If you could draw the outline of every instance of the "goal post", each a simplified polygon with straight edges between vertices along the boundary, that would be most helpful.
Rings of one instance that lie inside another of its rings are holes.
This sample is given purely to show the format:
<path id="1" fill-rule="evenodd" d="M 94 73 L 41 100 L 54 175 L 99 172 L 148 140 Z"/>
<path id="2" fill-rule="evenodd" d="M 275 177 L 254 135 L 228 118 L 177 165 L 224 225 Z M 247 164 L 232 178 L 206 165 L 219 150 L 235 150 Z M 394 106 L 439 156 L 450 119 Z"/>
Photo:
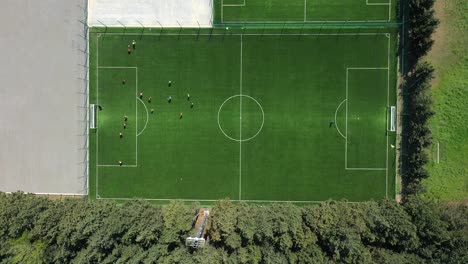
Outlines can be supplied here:
<path id="1" fill-rule="evenodd" d="M 96 115 L 96 111 L 97 105 L 93 104 L 90 104 L 89 109 L 89 128 L 91 129 L 95 129 L 97 128 Z"/>
<path id="2" fill-rule="evenodd" d="M 395 132 L 396 130 L 396 108 L 395 106 L 391 106 L 387 109 L 389 109 L 389 117 L 390 115 L 389 122 L 390 120 L 389 127 L 388 131 Z"/>

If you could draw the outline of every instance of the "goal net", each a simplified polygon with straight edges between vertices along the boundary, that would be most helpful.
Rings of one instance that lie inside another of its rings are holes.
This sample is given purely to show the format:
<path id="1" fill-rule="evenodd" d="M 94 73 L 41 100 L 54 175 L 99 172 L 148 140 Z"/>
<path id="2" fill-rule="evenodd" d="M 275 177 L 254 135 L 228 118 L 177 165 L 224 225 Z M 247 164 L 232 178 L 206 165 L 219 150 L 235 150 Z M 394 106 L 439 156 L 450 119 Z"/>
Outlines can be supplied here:
<path id="1" fill-rule="evenodd" d="M 395 106 L 391 106 L 389 109 L 390 122 L 389 127 L 389 131 L 390 131 L 394 132 L 396 129 L 396 108 Z"/>

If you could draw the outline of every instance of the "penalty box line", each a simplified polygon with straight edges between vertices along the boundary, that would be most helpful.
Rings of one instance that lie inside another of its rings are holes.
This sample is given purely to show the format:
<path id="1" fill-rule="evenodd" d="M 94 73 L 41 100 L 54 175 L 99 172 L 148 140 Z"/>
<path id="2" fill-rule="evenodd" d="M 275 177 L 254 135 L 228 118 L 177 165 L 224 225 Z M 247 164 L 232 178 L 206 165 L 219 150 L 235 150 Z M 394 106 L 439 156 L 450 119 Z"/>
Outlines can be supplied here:
<path id="1" fill-rule="evenodd" d="M 99 68 L 131 68 L 135 69 L 136 75 L 136 80 L 135 95 L 137 95 L 138 87 L 138 67 L 125 67 L 113 66 L 99 67 L 99 39 L 102 34 L 98 34 L 96 44 L 96 101 L 99 106 Z M 99 181 L 99 167 L 101 166 L 103 167 L 107 165 L 99 165 L 99 158 L 98 160 L 99 152 L 99 129 L 97 129 L 96 138 L 96 174 L 95 185 L 96 183 L 95 191 L 96 199 L 100 199 L 100 196 L 98 192 L 99 188 L 98 189 Z M 125 165 L 128 166 L 137 166 L 138 162 L 138 138 L 137 134 L 138 130 L 138 121 L 137 114 L 138 116 L 137 105 L 137 100 L 136 103 L 136 126 L 135 124 L 136 130 L 135 138 L 136 142 L 136 165 Z M 100 114 L 96 115 L 96 119 L 97 125 L 99 122 L 99 115 Z M 113 167 L 111 164 L 109 167 Z"/>

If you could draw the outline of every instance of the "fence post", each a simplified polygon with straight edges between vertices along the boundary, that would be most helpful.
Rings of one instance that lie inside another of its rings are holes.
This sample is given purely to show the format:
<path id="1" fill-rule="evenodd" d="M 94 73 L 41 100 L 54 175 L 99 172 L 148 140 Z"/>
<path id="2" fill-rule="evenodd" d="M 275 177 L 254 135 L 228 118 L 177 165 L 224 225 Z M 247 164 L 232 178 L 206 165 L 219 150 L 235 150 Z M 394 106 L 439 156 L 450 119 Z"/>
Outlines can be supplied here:
<path id="1" fill-rule="evenodd" d="M 116 21 L 124 27 L 124 36 L 126 32 L 126 26 L 118 20 Z"/>
<path id="2" fill-rule="evenodd" d="M 176 22 L 177 22 L 179 26 L 178 39 L 180 39 L 180 35 L 182 31 L 182 26 L 177 19 Z"/>
<path id="3" fill-rule="evenodd" d="M 104 33 L 108 32 L 107 31 L 107 25 L 100 21 L 100 20 L 96 20 L 105 27 L 105 32 Z"/>
<path id="4" fill-rule="evenodd" d="M 142 39 L 143 34 L 145 30 L 145 26 L 138 20 L 137 21 L 140 25 L 142 27 L 141 36 L 140 34 L 140 39 Z"/>

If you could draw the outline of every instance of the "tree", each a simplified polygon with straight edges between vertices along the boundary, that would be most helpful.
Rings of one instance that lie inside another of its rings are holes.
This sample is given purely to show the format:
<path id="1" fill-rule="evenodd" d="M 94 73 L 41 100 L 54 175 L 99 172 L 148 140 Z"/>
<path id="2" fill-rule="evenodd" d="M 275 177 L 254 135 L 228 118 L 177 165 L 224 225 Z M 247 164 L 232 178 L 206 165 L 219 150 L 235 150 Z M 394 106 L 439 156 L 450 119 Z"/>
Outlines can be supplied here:
<path id="1" fill-rule="evenodd" d="M 439 23 L 439 22 L 434 16 L 434 10 L 433 8 L 435 0 L 409 0 L 409 40 L 411 60 L 412 65 L 416 62 L 430 50 L 434 42 L 432 39 L 432 35 Z"/>

